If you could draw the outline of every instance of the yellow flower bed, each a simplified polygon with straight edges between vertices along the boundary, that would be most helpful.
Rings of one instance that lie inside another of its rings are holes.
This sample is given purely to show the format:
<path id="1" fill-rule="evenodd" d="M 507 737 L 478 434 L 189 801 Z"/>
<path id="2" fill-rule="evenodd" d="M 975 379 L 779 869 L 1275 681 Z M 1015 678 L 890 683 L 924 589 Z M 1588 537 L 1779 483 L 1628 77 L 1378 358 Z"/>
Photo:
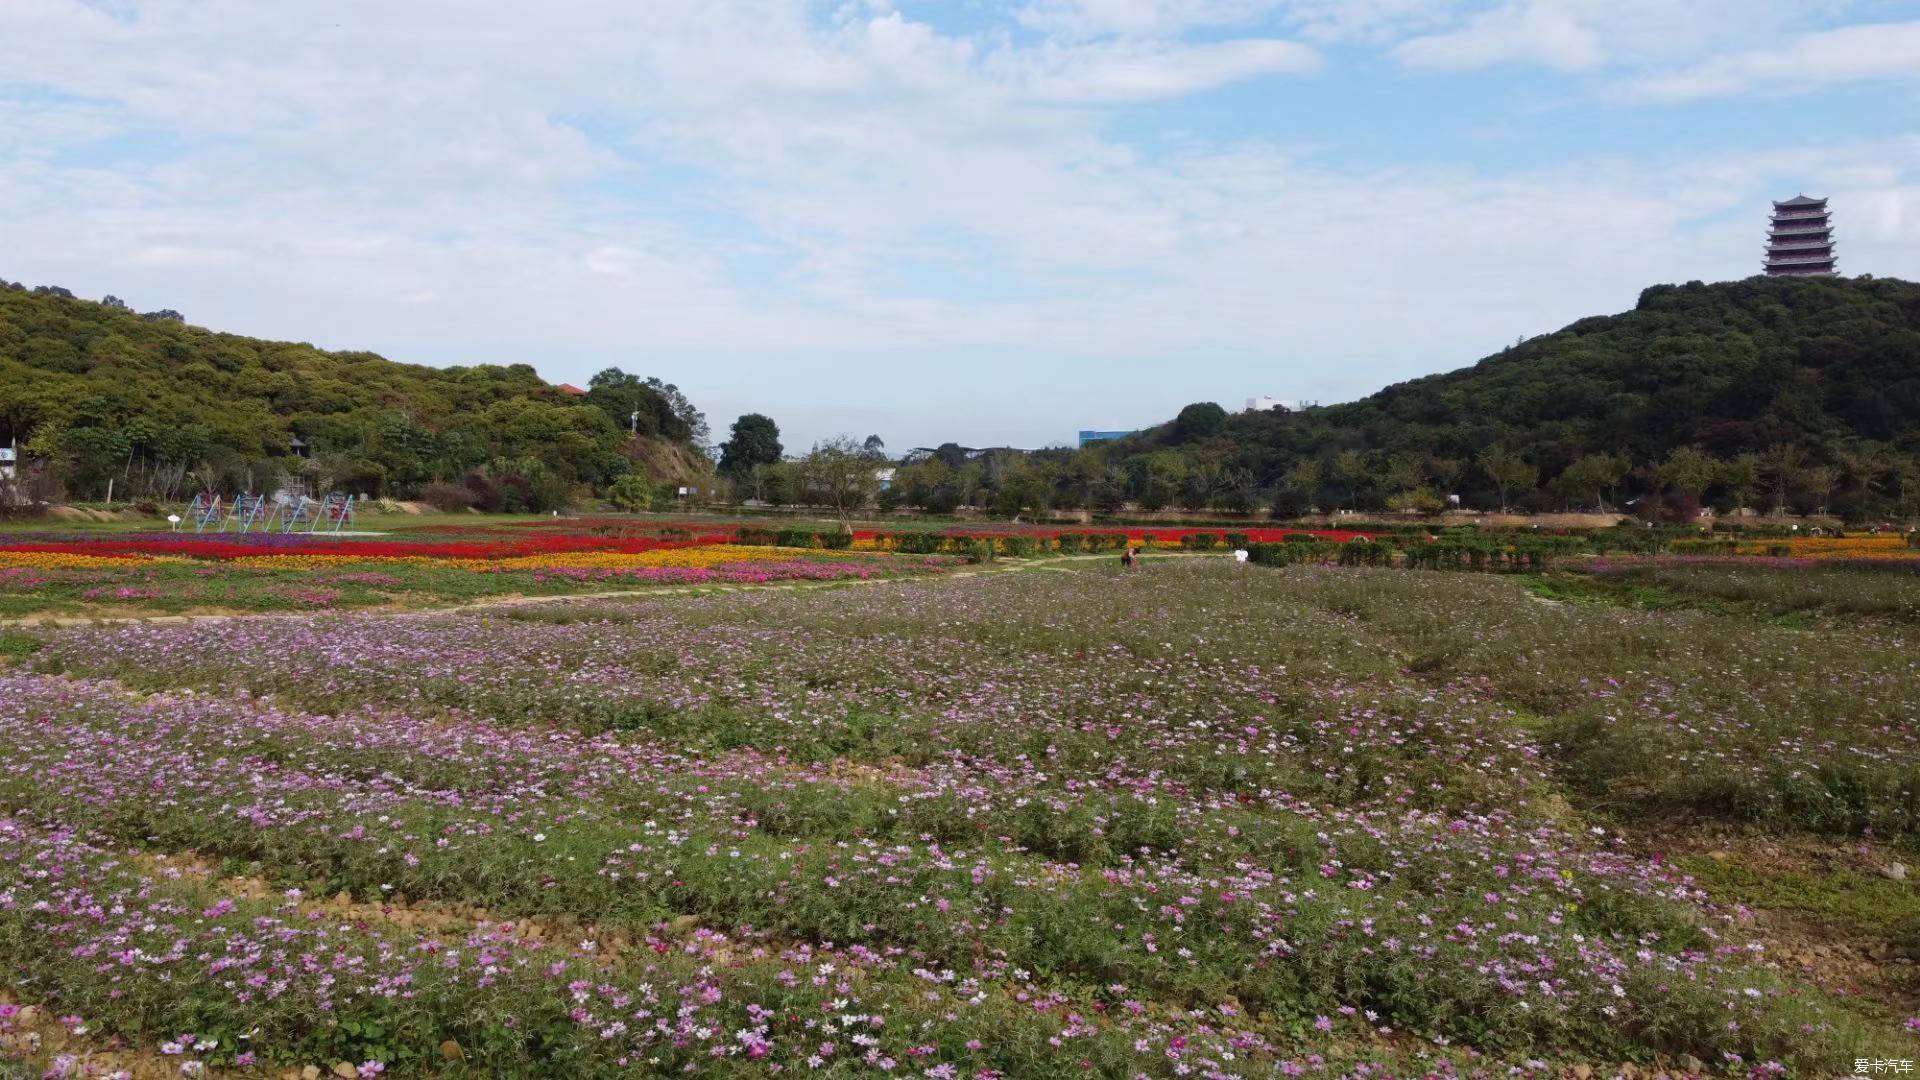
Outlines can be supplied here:
<path id="1" fill-rule="evenodd" d="M 722 564 L 755 561 L 773 561 L 803 557 L 819 553 L 798 549 L 761 548 L 732 545 L 707 545 L 698 547 L 667 549 L 639 553 L 593 552 L 513 557 L 496 560 L 460 560 L 455 563 L 469 569 L 528 570 L 567 568 L 588 569 L 620 569 L 653 567 L 704 568 Z"/>

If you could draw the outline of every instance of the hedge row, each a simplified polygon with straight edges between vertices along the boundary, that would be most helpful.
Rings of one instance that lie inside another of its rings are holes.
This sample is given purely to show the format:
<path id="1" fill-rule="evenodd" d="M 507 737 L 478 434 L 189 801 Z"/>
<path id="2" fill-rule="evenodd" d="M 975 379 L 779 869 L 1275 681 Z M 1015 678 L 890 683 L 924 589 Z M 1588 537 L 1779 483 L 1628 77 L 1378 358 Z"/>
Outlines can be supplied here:
<path id="1" fill-rule="evenodd" d="M 852 534 L 840 531 L 820 532 L 805 529 L 785 528 L 774 530 L 754 528 L 742 528 L 736 533 L 734 543 L 745 545 L 832 549 L 836 550 L 850 548 L 853 542 Z"/>
<path id="2" fill-rule="evenodd" d="M 1342 566 L 1390 566 L 1398 564 L 1410 568 L 1500 572 L 1543 569 L 1550 557 L 1578 547 L 1566 538 L 1524 537 L 1510 545 L 1489 537 L 1455 538 L 1432 541 L 1410 538 L 1363 540 L 1335 543 L 1307 537 L 1288 537 L 1285 543 L 1255 543 L 1248 547 L 1250 562 L 1270 566 L 1336 562 Z"/>

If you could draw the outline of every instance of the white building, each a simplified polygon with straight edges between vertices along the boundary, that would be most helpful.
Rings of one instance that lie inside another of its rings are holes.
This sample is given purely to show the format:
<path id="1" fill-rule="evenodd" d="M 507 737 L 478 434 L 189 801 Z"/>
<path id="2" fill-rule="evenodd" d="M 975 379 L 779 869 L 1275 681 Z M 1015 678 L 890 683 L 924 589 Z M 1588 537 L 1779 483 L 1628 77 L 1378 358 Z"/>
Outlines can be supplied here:
<path id="1" fill-rule="evenodd" d="M 17 465 L 17 451 L 11 447 L 0 448 L 0 480 L 11 480 L 15 478 Z"/>
<path id="2" fill-rule="evenodd" d="M 1289 411 L 1294 411 L 1318 405 L 1318 401 L 1309 401 L 1294 399 L 1280 399 L 1265 395 L 1261 395 L 1246 398 L 1246 411 L 1263 412 L 1279 408 Z"/>

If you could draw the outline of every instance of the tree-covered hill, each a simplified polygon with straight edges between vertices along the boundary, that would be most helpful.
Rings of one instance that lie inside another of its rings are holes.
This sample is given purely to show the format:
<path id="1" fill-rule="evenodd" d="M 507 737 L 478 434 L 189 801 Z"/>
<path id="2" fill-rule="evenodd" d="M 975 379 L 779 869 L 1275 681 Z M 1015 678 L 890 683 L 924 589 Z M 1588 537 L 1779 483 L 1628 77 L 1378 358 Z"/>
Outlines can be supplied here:
<path id="1" fill-rule="evenodd" d="M 1900 280 L 1755 278 L 1733 283 L 1649 287 L 1631 312 L 1583 319 L 1559 331 L 1528 340 L 1467 368 L 1398 384 L 1355 402 L 1295 413 L 1249 413 L 1230 419 L 1225 430 L 1268 470 L 1287 458 L 1339 449 L 1419 453 L 1468 461 L 1490 444 L 1503 443 L 1553 477 L 1584 454 L 1618 453 L 1637 465 L 1660 462 L 1681 446 L 1695 446 L 1721 459 L 1795 445 L 1816 461 L 1832 461 L 1851 445 L 1872 442 L 1920 450 L 1920 285 Z M 1164 443 L 1171 430 L 1161 430 L 1151 441 Z"/>
<path id="2" fill-rule="evenodd" d="M 537 510 L 587 488 L 603 490 L 650 462 L 700 460 L 696 445 L 706 437 L 704 418 L 673 386 L 611 369 L 594 379 L 585 395 L 546 384 L 529 364 L 434 367 L 398 363 L 369 352 L 330 352 L 305 344 L 267 341 L 191 326 L 169 311 L 139 316 L 111 297 L 96 304 L 50 286 L 32 290 L 0 281 L 0 447 L 14 440 L 40 465 L 39 483 L 75 498 L 97 498 L 111 477 L 128 497 L 170 497 L 202 485 L 225 491 L 259 490 L 292 473 L 325 488 Z"/>
<path id="3" fill-rule="evenodd" d="M 1583 319 L 1557 332 L 1526 340 L 1470 367 L 1395 385 L 1355 402 L 1297 411 L 1227 413 L 1212 403 L 1190 405 L 1176 419 L 1135 436 L 1075 452 L 1050 452 L 948 484 L 987 503 L 1251 509 L 1434 508 L 1454 493 L 1468 506 L 1549 509 L 1608 506 L 1687 515 L 1701 503 L 1865 515 L 1920 513 L 1920 283 L 1866 279 L 1757 278 L 1730 283 L 1652 286 L 1631 312 Z M 897 482 L 911 502 L 922 478 L 911 472 Z M 930 462 L 928 473 L 950 472 L 952 463 Z"/>

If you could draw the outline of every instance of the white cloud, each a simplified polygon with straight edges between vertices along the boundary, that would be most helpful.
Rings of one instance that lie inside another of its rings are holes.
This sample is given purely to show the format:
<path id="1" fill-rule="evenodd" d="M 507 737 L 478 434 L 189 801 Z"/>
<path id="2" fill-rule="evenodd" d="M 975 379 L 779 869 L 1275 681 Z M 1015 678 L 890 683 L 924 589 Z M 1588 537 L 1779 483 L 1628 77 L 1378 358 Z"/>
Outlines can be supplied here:
<path id="1" fill-rule="evenodd" d="M 1069 37 L 1100 37 L 1110 35 L 1159 38 L 1180 35 L 1197 28 L 1231 26 L 1248 22 L 1279 6 L 1280 0 L 1031 0 L 1015 16 L 1026 26 Z"/>
<path id="2" fill-rule="evenodd" d="M 1145 146 L 1114 129 L 1128 102 L 1163 101 L 1252 77 L 1310 70 L 1316 54 L 1273 33 L 1298 33 L 1331 44 L 1386 33 L 1356 8 L 1293 0 L 1257 32 L 1234 2 L 1108 4 L 1075 31 L 956 34 L 876 4 L 815 22 L 799 0 L 552 2 L 531 18 L 512 0 L 340 0 L 318 15 L 237 0 L 144 0 L 124 19 L 61 0 L 0 0 L 0 71 L 31 94 L 0 94 L 0 274 L 174 308 L 215 327 L 443 362 L 523 359 L 574 382 L 609 362 L 659 371 L 722 417 L 751 408 L 815 420 L 790 433 L 796 446 L 842 426 L 884 427 L 848 401 L 881 401 L 913 429 L 881 432 L 895 443 L 962 434 L 964 424 L 1022 443 L 1078 423 L 1160 418 L 1238 356 L 1275 384 L 1219 390 L 1330 397 L 1453 362 L 1608 305 L 1625 306 L 1647 282 L 1751 273 L 1767 197 L 1803 185 L 1834 195 L 1849 269 L 1916 274 L 1920 143 L 1790 147 L 1776 154 L 1664 165 L 1583 161 L 1552 169 L 1336 168 L 1259 138 L 1224 136 Z M 1655 53 L 1581 9 L 1605 56 Z M 1274 82 L 1271 108 L 1322 107 L 1305 78 Z M 1400 25 L 1396 33 L 1461 30 L 1472 14 L 1451 8 Z M 1128 378 L 1088 380 L 1089 360 L 1134 366 Z M 1389 22 L 1404 0 L 1373 0 L 1372 15 Z M 955 372 L 983 373 L 980 390 L 955 390 Z"/>
<path id="3" fill-rule="evenodd" d="M 1052 47 L 1021 58 L 1014 79 L 1024 97 L 1043 102 L 1088 103 L 1120 103 L 1177 97 L 1264 74 L 1309 72 L 1321 66 L 1315 51 L 1290 41 L 1256 38 L 1180 46 L 1119 44 Z"/>
<path id="4" fill-rule="evenodd" d="M 1529 62 L 1567 71 L 1595 67 L 1606 57 L 1600 36 L 1563 5 L 1545 0 L 1505 6 L 1483 12 L 1459 29 L 1406 41 L 1396 49 L 1396 55 L 1410 67 L 1459 71 L 1510 62 Z"/>
<path id="5" fill-rule="evenodd" d="M 1674 102 L 1758 92 L 1784 95 L 1804 92 L 1833 84 L 1883 78 L 1920 79 L 1920 21 L 1846 27 L 1803 35 L 1782 47 L 1752 50 L 1718 57 L 1686 69 L 1645 78 L 1629 86 L 1631 95 L 1652 101 Z"/>
<path id="6" fill-rule="evenodd" d="M 1539 66 L 1561 71 L 1586 71 L 1612 65 L 1666 64 L 1767 40 L 1808 16 L 1808 5 L 1790 0 L 1597 0 L 1498 0 L 1490 4 L 1443 4 L 1424 7 L 1424 14 L 1439 25 L 1417 31 L 1390 9 L 1391 0 L 1369 0 L 1377 15 L 1406 32 L 1392 51 L 1404 63 L 1413 68 L 1442 71 L 1470 70 L 1503 65 Z"/>

